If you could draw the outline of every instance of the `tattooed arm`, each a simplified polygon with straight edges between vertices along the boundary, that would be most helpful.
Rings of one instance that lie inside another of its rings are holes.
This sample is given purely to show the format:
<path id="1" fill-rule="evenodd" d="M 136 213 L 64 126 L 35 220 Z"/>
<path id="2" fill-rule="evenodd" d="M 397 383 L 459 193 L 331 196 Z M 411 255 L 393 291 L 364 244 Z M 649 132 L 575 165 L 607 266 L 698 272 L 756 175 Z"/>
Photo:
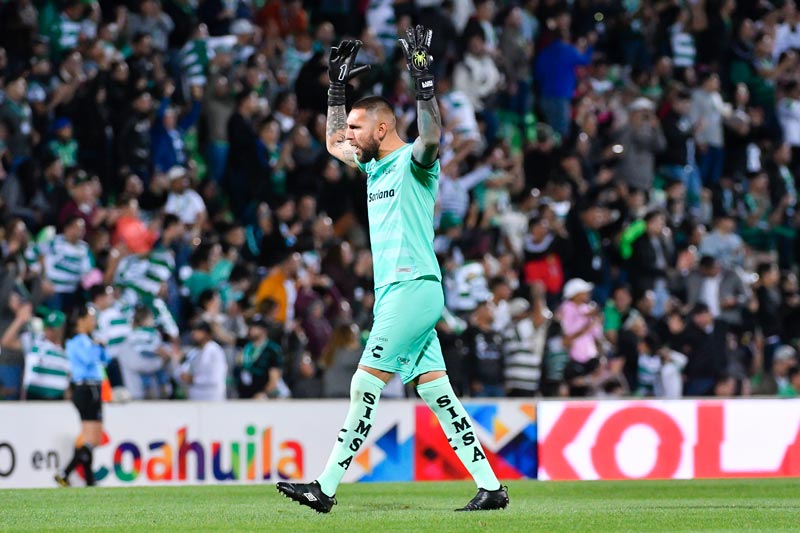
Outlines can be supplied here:
<path id="1" fill-rule="evenodd" d="M 347 124 L 346 99 L 346 87 L 347 81 L 369 69 L 368 65 L 354 67 L 355 60 L 362 43 L 358 41 L 344 40 L 336 47 L 331 48 L 329 59 L 329 73 L 328 106 L 326 130 L 326 146 L 329 153 L 333 156 L 351 167 L 356 167 L 354 160 L 355 151 L 350 143 L 346 139 Z"/>
<path id="2" fill-rule="evenodd" d="M 416 28 L 409 27 L 406 31 L 407 39 L 398 39 L 406 59 L 408 69 L 414 82 L 417 102 L 417 115 L 419 136 L 415 141 L 412 148 L 412 154 L 415 161 L 422 166 L 432 166 L 438 156 L 441 131 L 441 118 L 438 104 L 434 95 L 434 76 L 430 70 L 430 66 L 433 60 L 429 50 L 433 31 L 417 24 Z"/>
<path id="3" fill-rule="evenodd" d="M 435 97 L 425 100 L 417 100 L 417 108 L 419 137 L 415 140 L 412 149 L 412 154 L 415 161 L 423 166 L 427 166 L 431 165 L 436 161 L 439 151 L 439 143 L 442 129 L 440 111 Z"/>
<path id="4" fill-rule="evenodd" d="M 326 146 L 329 153 L 334 157 L 352 167 L 356 167 L 354 160 L 354 150 L 350 143 L 346 139 L 346 130 L 347 126 L 345 105 L 333 105 L 328 107 L 326 131 Z"/>

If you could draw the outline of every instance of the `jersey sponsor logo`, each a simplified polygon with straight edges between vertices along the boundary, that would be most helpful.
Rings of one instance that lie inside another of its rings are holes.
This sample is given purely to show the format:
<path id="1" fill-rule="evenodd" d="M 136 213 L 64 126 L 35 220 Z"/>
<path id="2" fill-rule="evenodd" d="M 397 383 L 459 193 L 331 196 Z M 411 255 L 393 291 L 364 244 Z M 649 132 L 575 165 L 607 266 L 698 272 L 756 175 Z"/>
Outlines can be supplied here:
<path id="1" fill-rule="evenodd" d="M 380 352 L 382 352 L 384 348 L 381 345 L 377 345 L 371 349 L 371 353 L 373 357 L 377 358 L 381 358 Z"/>
<path id="2" fill-rule="evenodd" d="M 433 82 L 432 80 L 428 80 L 426 81 L 422 81 L 421 84 L 422 88 L 432 88 L 433 86 Z"/>
<path id="3" fill-rule="evenodd" d="M 388 190 L 383 190 L 368 194 L 368 202 L 371 202 L 384 199 L 391 198 L 395 197 L 395 189 L 390 189 Z"/>

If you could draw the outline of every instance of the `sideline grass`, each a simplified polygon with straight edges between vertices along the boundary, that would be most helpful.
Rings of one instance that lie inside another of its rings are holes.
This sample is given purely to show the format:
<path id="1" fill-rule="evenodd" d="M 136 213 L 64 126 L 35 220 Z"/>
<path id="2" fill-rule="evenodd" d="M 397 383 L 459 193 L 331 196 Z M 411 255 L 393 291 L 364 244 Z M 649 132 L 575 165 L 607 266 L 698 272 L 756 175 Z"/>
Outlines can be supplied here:
<path id="1" fill-rule="evenodd" d="M 508 483 L 511 506 L 505 511 L 477 513 L 455 513 L 451 510 L 466 503 L 475 493 L 473 484 L 465 482 L 429 483 L 367 483 L 342 485 L 338 495 L 339 503 L 329 515 L 319 515 L 279 495 L 272 485 L 238 486 L 151 487 L 33 490 L 0 490 L 0 530 L 28 531 L 92 529 L 105 531 L 180 530 L 207 531 L 255 530 L 273 532 L 301 532 L 402 531 L 406 532 L 485 531 L 497 532 L 564 531 L 800 531 L 800 480 L 697 480 L 693 481 L 558 482 L 517 481 Z"/>

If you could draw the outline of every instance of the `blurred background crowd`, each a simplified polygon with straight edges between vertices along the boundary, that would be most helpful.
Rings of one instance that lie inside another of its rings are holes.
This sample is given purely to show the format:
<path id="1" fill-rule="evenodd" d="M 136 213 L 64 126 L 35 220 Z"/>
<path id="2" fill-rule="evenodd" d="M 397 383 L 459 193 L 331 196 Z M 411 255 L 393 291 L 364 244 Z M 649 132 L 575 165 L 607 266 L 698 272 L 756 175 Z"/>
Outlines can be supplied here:
<path id="1" fill-rule="evenodd" d="M 799 394 L 798 180 L 800 172 L 800 13 L 792 0 L 527 0 L 0 0 L 0 399 L 56 399 L 69 393 L 63 341 L 73 335 L 75 310 L 87 302 L 96 312 L 95 340 L 105 346 L 112 399 L 345 397 L 372 321 L 373 292 L 363 176 L 329 157 L 324 148 L 328 50 L 344 36 L 364 41 L 358 60 L 373 69 L 349 88 L 348 99 L 380 93 L 395 106 L 401 137 L 416 136 L 414 90 L 396 40 L 411 23 L 432 27 L 437 94 L 444 121 L 435 246 L 442 268 L 447 311 L 437 327 L 454 386 L 462 396 L 731 396 Z M 409 395 L 400 383 L 391 383 L 386 396 Z"/>

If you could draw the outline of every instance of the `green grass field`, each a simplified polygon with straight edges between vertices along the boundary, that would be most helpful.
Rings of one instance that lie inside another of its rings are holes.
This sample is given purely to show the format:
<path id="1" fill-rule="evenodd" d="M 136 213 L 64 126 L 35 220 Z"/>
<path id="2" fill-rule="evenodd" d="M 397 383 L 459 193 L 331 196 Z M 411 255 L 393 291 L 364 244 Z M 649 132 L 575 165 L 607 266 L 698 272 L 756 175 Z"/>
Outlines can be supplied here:
<path id="1" fill-rule="evenodd" d="M 770 531 L 800 531 L 800 480 L 707 480 L 699 481 L 559 482 L 509 482 L 510 507 L 502 512 L 454 513 L 452 509 L 467 502 L 475 494 L 471 482 L 351 484 L 341 486 L 338 496 L 339 503 L 329 515 L 319 515 L 279 495 L 272 485 L 135 488 L 116 488 L 32 490 L 0 490 L 0 530 L 28 531 L 81 529 L 133 531 L 148 530 L 256 530 L 274 532 L 429 531 L 433 532 L 456 531 L 526 532 L 533 531 Z"/>

